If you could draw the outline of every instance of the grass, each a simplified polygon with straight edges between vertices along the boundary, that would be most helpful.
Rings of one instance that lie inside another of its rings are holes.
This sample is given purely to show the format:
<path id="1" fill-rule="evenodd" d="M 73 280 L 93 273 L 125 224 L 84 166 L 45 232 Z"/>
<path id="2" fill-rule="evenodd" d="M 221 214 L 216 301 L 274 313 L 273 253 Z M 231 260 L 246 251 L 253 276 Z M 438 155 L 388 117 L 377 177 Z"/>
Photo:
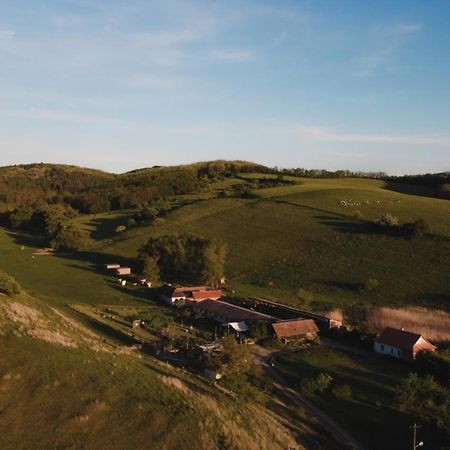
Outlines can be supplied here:
<path id="1" fill-rule="evenodd" d="M 398 361 L 383 358 L 373 354 L 358 355 L 328 348 L 318 347 L 278 357 L 277 367 L 289 382 L 326 412 L 370 449 L 402 450 L 410 448 L 411 436 L 410 425 L 414 422 L 414 418 L 400 411 L 395 400 L 396 391 L 395 387 L 408 372 L 409 367 Z M 329 391 L 311 394 L 303 390 L 306 380 L 317 377 L 321 373 L 329 374 L 333 379 L 331 386 L 348 384 L 351 388 L 351 396 L 347 399 L 337 398 Z M 420 439 L 425 441 L 428 448 L 439 448 L 443 444 L 442 437 L 431 427 L 424 424 L 420 432 Z"/>
<path id="2" fill-rule="evenodd" d="M 345 215 L 351 213 L 339 205 L 337 199 L 341 197 L 327 183 L 328 189 L 318 189 L 312 192 L 318 199 L 313 199 L 310 191 L 306 192 L 308 202 L 298 194 L 276 198 L 248 200 L 234 198 L 209 200 L 189 205 L 172 212 L 161 225 L 134 228 L 98 247 L 98 251 L 120 255 L 129 258 L 136 257 L 136 249 L 150 237 L 165 234 L 189 232 L 212 237 L 219 237 L 227 242 L 229 250 L 226 273 L 232 284 L 232 288 L 242 294 L 259 295 L 295 304 L 295 294 L 300 287 L 311 290 L 317 303 L 339 306 L 346 304 L 413 304 L 449 308 L 450 290 L 450 274 L 446 269 L 450 264 L 450 235 L 417 239 L 386 235 L 373 229 L 363 220 L 355 220 Z M 436 217 L 431 223 L 435 230 L 439 224 L 443 233 L 447 228 L 447 223 L 435 211 L 435 201 L 444 208 L 448 206 L 444 201 L 419 197 L 419 200 L 431 205 L 426 217 Z M 368 278 L 376 278 L 380 286 L 372 291 L 360 290 Z M 408 196 L 385 191 L 378 187 L 379 195 L 391 195 Z M 369 187 L 373 188 L 374 180 L 367 180 Z M 403 201 L 401 208 L 407 208 L 407 202 Z M 409 221 L 413 216 L 411 203 Z M 293 188 L 307 188 L 302 185 Z M 396 202 L 391 204 L 400 208 Z"/>
<path id="3" fill-rule="evenodd" d="M 46 303 L 22 293 L 12 299 L 2 296 L 0 306 L 0 357 L 2 361 L 0 369 L 0 445 L 1 449 L 94 448 L 176 448 L 199 449 L 241 447 L 252 449 L 271 448 L 303 447 L 295 442 L 305 442 L 306 448 L 318 449 L 334 444 L 325 437 L 319 436 L 314 424 L 306 418 L 297 417 L 295 433 L 281 423 L 296 414 L 284 406 L 285 410 L 276 414 L 270 410 L 270 398 L 267 405 L 238 403 L 215 388 L 211 383 L 136 352 L 131 352 L 103 336 L 95 335 L 80 323 L 47 307 Z"/>
<path id="4" fill-rule="evenodd" d="M 300 179 L 301 185 L 258 190 L 259 199 L 215 198 L 201 200 L 173 209 L 160 224 L 135 226 L 122 233 L 115 233 L 114 229 L 134 214 L 131 210 L 79 217 L 74 220 L 91 233 L 92 240 L 86 251 L 73 255 L 33 257 L 33 250 L 45 244 L 38 239 L 0 229 L 0 268 L 10 273 L 29 291 L 59 304 L 81 303 L 96 304 L 111 304 L 129 301 L 146 301 L 146 294 L 138 290 L 122 289 L 113 278 L 98 270 L 102 263 L 109 262 L 136 265 L 137 250 L 150 236 L 188 232 L 222 239 L 228 243 L 226 274 L 237 294 L 261 296 L 299 305 L 295 295 L 300 287 L 313 293 L 313 307 L 338 307 L 351 304 L 416 305 L 450 308 L 450 273 L 446 269 L 450 264 L 450 205 L 447 201 L 390 191 L 383 182 L 376 180 L 346 179 L 331 180 Z M 423 216 L 429 223 L 436 236 L 414 239 L 384 234 L 368 226 L 366 220 L 376 218 L 383 211 L 388 211 L 406 222 Z M 339 204 L 342 199 L 359 203 L 363 220 L 352 219 L 353 208 Z M 360 289 L 370 277 L 378 280 L 378 288 L 371 290 Z M 235 179 L 218 183 L 214 189 L 226 189 Z"/>

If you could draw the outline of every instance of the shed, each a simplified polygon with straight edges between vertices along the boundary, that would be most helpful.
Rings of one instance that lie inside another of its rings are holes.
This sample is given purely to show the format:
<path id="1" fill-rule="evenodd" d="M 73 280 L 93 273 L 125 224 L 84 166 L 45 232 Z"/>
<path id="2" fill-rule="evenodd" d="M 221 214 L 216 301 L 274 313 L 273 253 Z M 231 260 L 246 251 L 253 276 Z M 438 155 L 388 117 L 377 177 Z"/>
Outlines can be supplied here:
<path id="1" fill-rule="evenodd" d="M 104 267 L 107 270 L 115 270 L 120 268 L 121 266 L 120 264 L 114 263 L 107 263 L 109 264 L 105 264 Z"/>
<path id="2" fill-rule="evenodd" d="M 276 337 L 287 343 L 290 339 L 299 338 L 313 339 L 316 337 L 319 330 L 313 319 L 294 319 L 292 320 L 287 320 L 273 323 L 272 326 L 274 330 Z"/>
<path id="3" fill-rule="evenodd" d="M 116 275 L 127 275 L 131 274 L 131 268 L 127 267 L 120 267 L 116 269 Z"/>

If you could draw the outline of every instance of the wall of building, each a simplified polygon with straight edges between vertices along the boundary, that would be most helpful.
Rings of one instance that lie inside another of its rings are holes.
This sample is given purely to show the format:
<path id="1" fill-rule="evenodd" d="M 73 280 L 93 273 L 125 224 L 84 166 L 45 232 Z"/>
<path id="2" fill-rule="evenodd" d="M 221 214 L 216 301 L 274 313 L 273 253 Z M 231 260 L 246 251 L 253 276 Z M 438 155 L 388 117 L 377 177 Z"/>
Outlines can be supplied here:
<path id="1" fill-rule="evenodd" d="M 391 346 L 377 342 L 375 342 L 374 345 L 374 349 L 376 353 L 384 354 L 399 358 L 403 358 L 404 357 L 403 352 L 401 349 Z"/>

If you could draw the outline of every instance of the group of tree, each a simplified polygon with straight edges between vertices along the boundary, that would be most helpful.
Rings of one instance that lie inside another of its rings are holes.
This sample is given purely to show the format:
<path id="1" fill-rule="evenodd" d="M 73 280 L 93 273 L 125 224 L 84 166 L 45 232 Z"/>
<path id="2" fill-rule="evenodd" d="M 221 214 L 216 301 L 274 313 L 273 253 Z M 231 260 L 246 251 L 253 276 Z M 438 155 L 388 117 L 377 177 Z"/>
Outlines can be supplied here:
<path id="1" fill-rule="evenodd" d="M 415 175 L 406 175 L 394 177 L 387 177 L 387 181 L 393 181 L 403 183 L 428 187 L 435 196 L 446 199 L 450 199 L 450 172 L 444 172 L 440 173 Z"/>
<path id="2" fill-rule="evenodd" d="M 225 260 L 227 250 L 225 243 L 215 238 L 210 239 L 190 234 L 166 235 L 154 238 L 150 238 L 146 244 L 139 248 L 138 252 L 147 276 L 152 279 L 161 278 L 166 281 L 176 281 L 188 283 L 216 283 L 223 277 Z"/>
<path id="3" fill-rule="evenodd" d="M 0 293 L 10 296 L 14 295 L 20 292 L 20 287 L 19 285 L 14 278 L 4 272 L 0 270 Z"/>
<path id="4" fill-rule="evenodd" d="M 397 399 L 400 409 L 410 414 L 415 416 L 422 422 L 434 424 L 450 438 L 450 391 L 448 387 L 436 381 L 434 377 L 429 375 L 423 376 L 411 372 L 407 377 L 403 379 L 397 387 Z"/>
<path id="5" fill-rule="evenodd" d="M 9 215 L 10 226 L 14 229 L 23 229 L 29 231 L 34 231 L 44 236 L 53 248 L 71 251 L 77 251 L 85 245 L 87 237 L 86 233 L 70 222 L 76 215 L 76 211 L 69 206 L 59 205 L 45 205 L 35 209 L 29 207 L 17 208 Z"/>

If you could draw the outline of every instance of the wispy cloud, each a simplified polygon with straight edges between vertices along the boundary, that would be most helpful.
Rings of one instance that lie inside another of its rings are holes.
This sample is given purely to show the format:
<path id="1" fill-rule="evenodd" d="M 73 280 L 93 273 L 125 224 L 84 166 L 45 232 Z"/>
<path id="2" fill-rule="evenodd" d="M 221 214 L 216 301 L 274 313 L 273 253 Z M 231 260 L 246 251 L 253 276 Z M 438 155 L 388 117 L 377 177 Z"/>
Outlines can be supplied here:
<path id="1" fill-rule="evenodd" d="M 431 145 L 450 146 L 450 134 L 431 134 L 409 135 L 375 134 L 342 133 L 336 132 L 328 128 L 317 126 L 302 126 L 294 128 L 293 133 L 299 138 L 303 140 L 340 143 L 355 143 L 378 144 L 422 145 Z"/>
<path id="2" fill-rule="evenodd" d="M 371 48 L 365 55 L 361 56 L 356 59 L 356 74 L 362 76 L 369 76 L 374 74 L 379 70 L 392 68 L 395 56 L 416 34 L 420 32 L 423 28 L 421 24 L 412 24 L 400 23 L 386 28 L 375 28 L 369 34 L 369 39 L 372 43 Z"/>

